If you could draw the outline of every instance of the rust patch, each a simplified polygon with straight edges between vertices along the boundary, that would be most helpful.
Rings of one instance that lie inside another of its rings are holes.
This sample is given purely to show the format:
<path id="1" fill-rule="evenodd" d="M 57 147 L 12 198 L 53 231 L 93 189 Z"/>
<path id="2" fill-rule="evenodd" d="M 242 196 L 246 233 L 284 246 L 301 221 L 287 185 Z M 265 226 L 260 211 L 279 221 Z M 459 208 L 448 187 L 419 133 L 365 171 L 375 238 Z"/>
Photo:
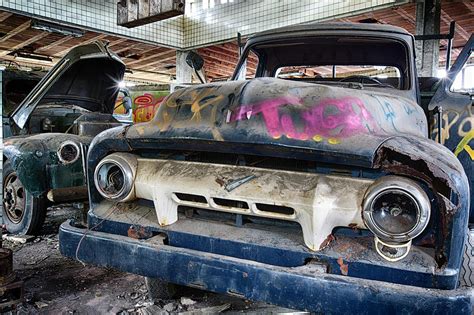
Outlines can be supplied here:
<path id="1" fill-rule="evenodd" d="M 128 237 L 136 239 L 147 239 L 152 237 L 153 236 L 152 232 L 145 228 L 141 226 L 130 226 L 130 227 L 127 232 Z"/>
<path id="2" fill-rule="evenodd" d="M 225 181 L 224 180 L 220 178 L 216 178 L 215 180 L 217 184 L 218 183 L 221 187 L 225 185 Z"/>
<path id="3" fill-rule="evenodd" d="M 358 231 L 358 227 L 357 223 L 351 223 L 347 226 L 350 228 L 355 231 Z"/>
<path id="4" fill-rule="evenodd" d="M 344 264 L 343 258 L 341 257 L 339 258 L 338 258 L 337 262 L 340 268 L 341 274 L 347 276 L 348 274 L 348 264 Z"/>
<path id="5" fill-rule="evenodd" d="M 322 242 L 319 248 L 319 250 L 321 250 L 329 246 L 331 242 L 335 240 L 335 237 L 331 234 L 329 234 L 327 238 Z"/>

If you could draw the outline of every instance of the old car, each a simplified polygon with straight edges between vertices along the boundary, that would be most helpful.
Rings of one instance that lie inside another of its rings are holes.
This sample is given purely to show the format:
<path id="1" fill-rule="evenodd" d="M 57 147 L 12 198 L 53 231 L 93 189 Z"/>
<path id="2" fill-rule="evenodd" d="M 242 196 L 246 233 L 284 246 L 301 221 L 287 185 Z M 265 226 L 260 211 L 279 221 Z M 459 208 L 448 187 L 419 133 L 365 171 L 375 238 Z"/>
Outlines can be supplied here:
<path id="1" fill-rule="evenodd" d="M 273 30 L 253 36 L 247 42 L 231 81 L 182 88 L 164 98 L 152 122 L 106 130 L 91 142 L 88 158 L 90 205 L 87 227 L 71 220 L 63 223 L 60 230 L 60 249 L 63 255 L 88 263 L 115 268 L 145 276 L 151 287 L 162 281 L 318 313 L 472 313 L 472 274 L 470 270 L 472 243 L 468 229 L 470 198 L 468 177 L 452 149 L 429 139 L 438 112 L 419 106 L 420 94 L 414 56 L 414 37 L 403 29 L 385 25 L 349 24 L 308 24 Z M 259 62 L 254 77 L 244 72 L 250 55 Z M 456 104 L 465 108 L 468 97 Z"/>
<path id="2" fill-rule="evenodd" d="M 129 113 L 114 117 L 115 101 L 119 92 L 118 84 L 123 78 L 125 67 L 122 61 L 101 42 L 96 42 L 91 44 L 75 47 L 60 60 L 40 81 L 17 107 L 4 113 L 9 116 L 4 120 L 4 134 L 11 137 L 4 140 L 3 164 L 3 201 L 2 216 L 8 232 L 18 234 L 35 234 L 42 226 L 45 216 L 47 206 L 52 203 L 83 200 L 87 200 L 87 188 L 85 184 L 85 160 L 88 146 L 95 135 L 108 128 L 123 125 L 118 119 L 128 119 L 131 115 L 131 104 L 129 98 L 122 98 Z"/>

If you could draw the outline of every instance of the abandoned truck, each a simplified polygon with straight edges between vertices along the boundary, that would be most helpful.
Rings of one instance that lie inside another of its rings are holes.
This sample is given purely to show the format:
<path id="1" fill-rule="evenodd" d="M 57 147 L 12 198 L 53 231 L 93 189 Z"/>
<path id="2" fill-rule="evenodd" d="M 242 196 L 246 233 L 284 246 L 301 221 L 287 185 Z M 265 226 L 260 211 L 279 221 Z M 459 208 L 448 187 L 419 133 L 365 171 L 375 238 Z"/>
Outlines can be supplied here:
<path id="1" fill-rule="evenodd" d="M 152 122 L 105 130 L 92 141 L 88 155 L 88 182 L 90 201 L 87 228 L 71 220 L 62 224 L 60 231 L 60 249 L 63 255 L 88 263 L 115 268 L 145 276 L 152 289 L 159 280 L 302 310 L 329 313 L 447 313 L 453 310 L 460 313 L 472 313 L 471 280 L 465 266 L 470 263 L 471 243 L 467 242 L 470 199 L 468 179 L 461 163 L 449 149 L 429 138 L 433 112 L 418 105 L 419 94 L 415 62 L 413 37 L 403 29 L 384 25 L 314 24 L 279 29 L 257 35 L 248 40 L 231 82 L 198 85 L 177 90 L 164 99 Z M 258 60 L 255 77 L 239 80 L 248 60 Z"/>
<path id="2" fill-rule="evenodd" d="M 119 58 L 108 50 L 105 44 L 97 42 L 74 48 L 51 69 L 31 91 L 22 102 L 4 121 L 4 134 L 13 136 L 4 140 L 3 191 L 3 201 L 2 216 L 8 232 L 18 234 L 35 234 L 42 226 L 48 204 L 69 201 L 87 200 L 87 188 L 85 182 L 85 152 L 93 137 L 105 129 L 122 125 L 113 114 L 116 98 L 119 91 L 117 83 L 123 79 L 125 66 Z M 131 115 L 131 102 L 128 106 Z"/>

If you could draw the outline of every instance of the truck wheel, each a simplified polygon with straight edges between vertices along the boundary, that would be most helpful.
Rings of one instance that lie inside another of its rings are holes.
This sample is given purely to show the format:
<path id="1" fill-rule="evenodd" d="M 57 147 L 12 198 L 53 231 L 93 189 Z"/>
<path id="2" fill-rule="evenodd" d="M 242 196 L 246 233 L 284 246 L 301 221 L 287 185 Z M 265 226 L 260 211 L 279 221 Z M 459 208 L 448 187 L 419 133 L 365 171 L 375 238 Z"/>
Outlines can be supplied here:
<path id="1" fill-rule="evenodd" d="M 474 282 L 474 259 L 473 254 L 474 240 L 474 235 L 473 237 L 474 230 L 468 230 L 468 233 L 465 245 L 463 261 L 461 267 L 459 278 L 459 285 L 465 287 L 472 287 Z"/>
<path id="2" fill-rule="evenodd" d="M 2 215 L 5 226 L 9 233 L 24 235 L 33 235 L 39 232 L 44 222 L 46 211 L 45 201 L 43 197 L 34 197 L 27 191 L 25 189 L 11 165 L 9 161 L 5 161 L 3 165 L 3 200 Z"/>
<path id="3" fill-rule="evenodd" d="M 203 291 L 168 282 L 158 278 L 145 277 L 145 283 L 148 291 L 149 299 L 154 302 L 158 300 L 167 300 L 179 298 L 184 295 L 191 294 L 191 295 L 196 291 Z"/>

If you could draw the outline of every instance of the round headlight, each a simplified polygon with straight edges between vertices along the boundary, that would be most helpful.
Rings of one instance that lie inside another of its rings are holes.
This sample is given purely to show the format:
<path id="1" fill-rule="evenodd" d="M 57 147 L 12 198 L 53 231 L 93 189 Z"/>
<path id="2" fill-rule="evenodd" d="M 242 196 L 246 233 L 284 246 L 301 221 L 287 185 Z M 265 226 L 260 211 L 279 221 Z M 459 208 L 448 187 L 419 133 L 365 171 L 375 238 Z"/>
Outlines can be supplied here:
<path id="1" fill-rule="evenodd" d="M 397 176 L 387 176 L 379 179 L 370 186 L 366 193 L 363 206 L 363 217 L 367 227 L 370 230 L 379 238 L 386 241 L 400 243 L 407 242 L 419 235 L 426 227 L 429 221 L 431 209 L 429 199 L 425 192 L 415 181 L 405 178 Z"/>
<path id="2" fill-rule="evenodd" d="M 137 162 L 135 157 L 130 154 L 120 154 L 116 153 L 108 156 L 101 161 L 100 161 L 95 170 L 94 175 L 94 183 L 99 193 L 105 198 L 120 201 L 132 200 L 134 192 L 133 187 Z"/>
<path id="3" fill-rule="evenodd" d="M 72 141 L 64 141 L 57 152 L 58 160 L 64 164 L 69 164 L 74 162 L 77 161 L 80 155 L 80 149 L 78 144 Z"/>

